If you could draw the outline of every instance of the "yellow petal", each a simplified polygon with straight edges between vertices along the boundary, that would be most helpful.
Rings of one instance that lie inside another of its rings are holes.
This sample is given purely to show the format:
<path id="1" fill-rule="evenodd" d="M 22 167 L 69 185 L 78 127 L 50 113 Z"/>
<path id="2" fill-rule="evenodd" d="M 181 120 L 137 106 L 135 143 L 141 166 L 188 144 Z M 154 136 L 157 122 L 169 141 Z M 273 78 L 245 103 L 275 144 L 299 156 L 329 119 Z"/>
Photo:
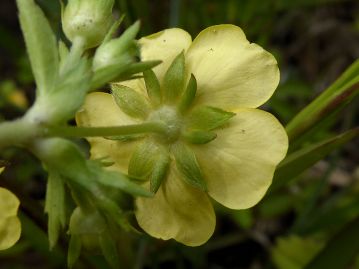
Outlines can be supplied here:
<path id="1" fill-rule="evenodd" d="M 288 146 L 288 139 L 285 130 L 275 117 L 269 113 L 256 109 L 241 109 L 230 121 L 227 127 L 217 130 L 217 138 L 208 144 L 193 147 L 208 186 L 209 195 L 220 203 L 227 207 L 234 209 L 243 209 L 251 207 L 260 201 L 271 184 L 276 165 L 285 157 Z"/>
<path id="2" fill-rule="evenodd" d="M 0 187 L 0 219 L 1 219 L 9 217 L 16 216 L 19 206 L 20 203 L 18 199 L 13 193 L 6 189 Z"/>
<path id="3" fill-rule="evenodd" d="M 164 61 L 153 69 L 157 76 L 160 81 L 161 81 L 165 73 L 172 62 L 177 55 L 182 51 L 186 51 L 191 44 L 192 40 L 190 35 L 185 31 L 176 27 L 171 29 L 167 29 L 165 30 L 140 39 L 139 43 L 141 47 L 141 59 L 145 61 L 148 60 L 160 60 Z"/>
<path id="4" fill-rule="evenodd" d="M 136 217 L 139 224 L 147 233 L 154 237 L 167 240 L 172 238 L 188 246 L 197 246 L 205 243 L 214 232 L 215 224 L 215 216 L 213 208 L 207 194 L 189 185 L 182 180 L 174 165 L 172 163 L 168 177 L 162 184 L 154 198 L 137 198 L 136 203 L 137 208 L 136 213 Z"/>
<path id="5" fill-rule="evenodd" d="M 4 171 L 4 167 L 0 167 L 0 174 Z"/>
<path id="6" fill-rule="evenodd" d="M 18 240 L 20 238 L 21 230 L 21 225 L 20 220 L 15 216 L 11 216 L 13 217 L 1 218 L 0 219 L 0 250 L 4 250 L 9 248 L 15 244 Z"/>
<path id="7" fill-rule="evenodd" d="M 111 95 L 106 93 L 92 93 L 87 96 L 83 108 L 76 114 L 76 121 L 79 126 L 93 127 L 126 125 L 139 123 L 139 122 L 123 113 L 121 109 L 117 105 Z M 111 168 L 127 174 L 127 169 L 131 154 L 132 154 L 137 143 L 137 141 L 133 142 L 125 142 L 110 140 L 102 138 L 88 138 L 88 140 L 91 145 L 91 159 L 98 159 L 107 157 L 109 161 L 116 162 Z"/>
<path id="8" fill-rule="evenodd" d="M 273 93 L 277 86 L 279 81 L 279 71 L 276 60 L 272 55 L 256 44 L 248 42 L 241 28 L 233 25 L 216 25 L 208 28 L 204 30 L 197 36 L 188 50 L 186 57 L 188 70 L 196 76 L 198 84 L 197 104 L 204 104 L 221 108 L 225 110 L 233 111 L 239 108 L 255 108 L 261 105 L 267 101 Z"/>

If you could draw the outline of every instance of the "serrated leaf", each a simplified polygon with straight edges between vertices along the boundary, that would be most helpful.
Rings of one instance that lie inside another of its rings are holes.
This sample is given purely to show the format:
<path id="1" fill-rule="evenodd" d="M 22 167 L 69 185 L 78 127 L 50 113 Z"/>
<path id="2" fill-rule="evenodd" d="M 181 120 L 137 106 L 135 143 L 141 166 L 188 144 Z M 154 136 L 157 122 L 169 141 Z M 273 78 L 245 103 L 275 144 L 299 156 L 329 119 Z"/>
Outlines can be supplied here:
<path id="1" fill-rule="evenodd" d="M 131 117 L 144 119 L 148 116 L 150 109 L 149 105 L 146 99 L 140 94 L 134 90 L 128 87 L 121 85 L 117 84 L 113 84 L 111 87 L 113 96 L 116 103 L 121 109 L 125 113 Z"/>
<path id="2" fill-rule="evenodd" d="M 143 72 L 144 79 L 147 91 L 147 93 L 151 101 L 151 102 L 155 107 L 161 104 L 162 100 L 162 96 L 160 86 L 160 84 L 157 78 L 155 73 L 150 69 Z"/>
<path id="3" fill-rule="evenodd" d="M 315 126 L 318 122 L 322 122 L 326 118 L 336 113 L 346 106 L 353 98 L 359 94 L 359 60 L 356 60 L 353 64 L 349 66 L 345 72 L 328 88 L 319 96 L 294 117 L 286 126 L 286 130 L 291 141 L 292 141 Z"/>
<path id="4" fill-rule="evenodd" d="M 197 83 L 196 79 L 192 73 L 186 89 L 183 94 L 181 98 L 181 100 L 178 107 L 180 112 L 183 113 L 189 109 L 193 102 L 195 98 L 197 90 Z"/>
<path id="5" fill-rule="evenodd" d="M 273 191 L 288 183 L 292 179 L 297 176 L 305 170 L 310 167 L 330 153 L 341 146 L 359 135 L 359 128 L 356 128 L 326 140 L 304 148 L 293 153 L 286 157 L 278 166 L 274 176 L 273 183 L 270 189 Z"/>
<path id="6" fill-rule="evenodd" d="M 58 240 L 60 231 L 65 227 L 66 223 L 66 216 L 65 193 L 65 188 L 64 181 L 58 173 L 53 171 L 49 171 L 49 176 L 47 186 L 45 206 L 45 212 L 48 213 L 48 233 L 49 237 L 50 249 L 52 249 L 56 244 Z"/>
<path id="7" fill-rule="evenodd" d="M 46 92 L 52 91 L 56 85 L 59 66 L 57 44 L 56 39 L 48 22 L 42 10 L 37 6 L 33 0 L 17 0 L 17 4 L 19 11 L 20 22 L 29 56 L 32 69 L 37 86 L 38 95 L 42 95 Z"/>
<path id="8" fill-rule="evenodd" d="M 184 87 L 185 79 L 185 59 L 184 54 L 182 51 L 173 61 L 165 74 L 163 82 L 163 90 L 164 98 L 167 102 L 171 103 L 175 102 L 182 93 Z"/>
<path id="9" fill-rule="evenodd" d="M 176 166 L 179 171 L 182 175 L 184 180 L 189 184 L 204 191 L 207 191 L 207 187 L 205 182 L 200 168 L 195 155 L 193 151 L 188 147 L 180 142 L 178 142 L 172 145 L 171 150 L 175 158 L 176 162 Z"/>
<path id="10" fill-rule="evenodd" d="M 209 131 L 222 126 L 222 125 L 226 124 L 228 120 L 232 118 L 236 114 L 231 112 L 227 112 L 221 109 L 213 107 L 205 106 L 201 106 L 195 108 L 188 117 L 186 124 L 188 129 L 196 129 Z"/>

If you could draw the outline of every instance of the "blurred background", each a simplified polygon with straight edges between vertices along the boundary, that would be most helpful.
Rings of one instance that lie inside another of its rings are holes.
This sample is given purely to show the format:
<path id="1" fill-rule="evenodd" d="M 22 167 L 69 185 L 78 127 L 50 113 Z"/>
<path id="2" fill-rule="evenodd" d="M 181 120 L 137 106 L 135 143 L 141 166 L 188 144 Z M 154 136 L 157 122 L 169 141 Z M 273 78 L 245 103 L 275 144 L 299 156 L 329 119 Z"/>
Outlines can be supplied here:
<path id="1" fill-rule="evenodd" d="M 232 211 L 217 205 L 217 226 L 215 234 L 206 245 L 195 248 L 185 247 L 173 241 L 166 242 L 153 239 L 145 235 L 124 235 L 121 248 L 124 264 L 134 262 L 136 269 L 147 268 L 165 268 L 258 269 L 262 268 L 301 269 L 329 242 L 335 242 L 338 231 L 359 216 L 359 140 L 353 140 L 293 180 L 285 186 L 271 191 L 259 204 L 250 210 Z M 236 24 L 242 28 L 250 41 L 259 44 L 276 56 L 281 72 L 281 83 L 274 96 L 263 108 L 276 115 L 284 125 L 304 107 L 334 81 L 359 55 L 359 2 L 354 0 L 153 0 L 117 0 L 116 5 L 116 16 L 126 14 L 122 30 L 140 18 L 142 25 L 140 37 L 171 27 L 180 27 L 189 32 L 193 38 L 202 30 L 211 25 L 227 23 Z M 46 185 L 46 174 L 37 160 L 29 154 L 18 149 L 8 149 L 0 153 L 0 159 L 6 160 L 10 167 L 1 176 L 0 185 L 13 191 L 21 200 L 22 239 L 10 250 L 0 252 L 0 269 L 33 268 L 66 268 L 67 236 L 64 231 L 60 246 L 49 253 L 46 233 L 47 221 L 43 208 Z M 1 0 L 0 5 L 0 121 L 17 118 L 22 115 L 34 100 L 34 82 L 19 25 L 15 0 Z M 307 143 L 319 141 L 359 125 L 359 107 L 358 98 L 307 139 Z M 58 36 L 62 38 L 59 0 L 38 0 Z M 75 268 L 108 268 L 102 258 L 91 253 L 85 253 Z M 359 269 L 359 255 L 347 268 Z M 349 249 L 353 242 L 347 237 Z M 328 258 L 329 269 L 331 261 L 335 255 Z M 337 255 L 346 249 L 337 249 Z"/>

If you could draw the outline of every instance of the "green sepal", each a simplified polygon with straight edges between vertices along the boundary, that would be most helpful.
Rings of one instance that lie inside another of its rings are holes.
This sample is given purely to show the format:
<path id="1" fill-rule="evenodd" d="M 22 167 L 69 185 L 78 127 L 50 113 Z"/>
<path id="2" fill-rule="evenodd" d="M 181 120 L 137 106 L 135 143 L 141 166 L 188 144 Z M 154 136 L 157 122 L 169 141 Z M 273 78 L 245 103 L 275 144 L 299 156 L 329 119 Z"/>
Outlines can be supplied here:
<path id="1" fill-rule="evenodd" d="M 120 268 L 120 258 L 118 253 L 119 253 L 116 245 L 116 241 L 112 235 L 111 235 L 109 230 L 106 231 L 99 236 L 99 242 L 101 249 L 102 252 L 106 260 L 110 265 L 111 267 L 115 269 Z"/>
<path id="2" fill-rule="evenodd" d="M 164 179 L 166 178 L 168 170 L 170 163 L 170 159 L 169 154 L 161 154 L 156 160 L 154 164 L 152 172 L 150 176 L 150 191 L 154 193 L 156 193 L 158 190 Z"/>
<path id="3" fill-rule="evenodd" d="M 112 94 L 114 98 L 116 103 L 121 109 L 125 113 L 131 117 L 145 119 L 149 113 L 150 108 L 146 99 L 140 94 L 134 90 L 128 87 L 122 85 L 116 84 L 112 84 L 111 88 L 112 90 Z"/>
<path id="4" fill-rule="evenodd" d="M 143 143 L 139 145 L 133 154 L 130 160 L 128 168 L 128 173 L 130 177 L 141 180 L 147 180 L 151 173 L 154 167 L 156 160 L 164 151 L 159 144 L 147 138 Z"/>
<path id="5" fill-rule="evenodd" d="M 155 73 L 150 69 L 143 72 L 143 74 L 145 83 L 147 91 L 147 93 L 154 107 L 155 107 L 159 106 L 162 102 L 162 97 L 161 93 L 160 84 L 157 78 Z"/>
<path id="6" fill-rule="evenodd" d="M 207 130 L 207 131 L 215 129 L 222 126 L 228 122 L 228 120 L 235 116 L 235 113 L 225 111 L 221 109 L 213 107 L 207 106 L 201 106 L 194 109 L 188 117 L 187 123 L 186 123 L 188 128 L 191 129 Z"/>
<path id="7" fill-rule="evenodd" d="M 182 93 L 184 87 L 185 77 L 185 61 L 184 52 L 181 52 L 173 61 L 169 68 L 168 69 L 164 77 L 163 84 L 163 92 L 165 99 L 168 103 L 172 103 L 176 102 L 178 98 Z"/>
<path id="8" fill-rule="evenodd" d="M 56 38 L 49 23 L 41 9 L 37 6 L 33 0 L 17 0 L 17 4 L 19 11 L 20 22 L 26 45 L 37 87 L 37 94 L 40 95 L 53 90 L 56 85 L 57 77 L 58 76 L 59 62 Z"/>
<path id="9" fill-rule="evenodd" d="M 171 150 L 175 158 L 177 168 L 182 175 L 184 180 L 191 185 L 202 190 L 203 191 L 207 191 L 207 187 L 205 182 L 200 168 L 195 155 L 193 151 L 188 147 L 184 143 L 178 142 L 172 145 Z"/>
<path id="10" fill-rule="evenodd" d="M 133 78 L 135 74 L 140 73 L 146 70 L 155 67 L 162 62 L 157 60 L 155 61 L 151 61 L 137 62 L 130 64 L 124 64 L 122 61 L 117 63 L 111 64 L 99 69 L 94 72 L 91 82 L 91 88 L 94 90 L 103 86 L 107 83 L 114 82 L 114 81 L 118 82 L 128 80 Z"/>
<path id="11" fill-rule="evenodd" d="M 48 215 L 48 233 L 50 249 L 53 249 L 57 242 L 59 237 L 60 230 L 64 228 L 66 224 L 66 215 L 65 192 L 65 186 L 64 181 L 60 175 L 56 172 L 50 170 L 47 185 L 46 197 L 45 204 L 45 211 Z"/>
<path id="12" fill-rule="evenodd" d="M 69 269 L 70 267 L 71 269 L 78 259 L 81 253 L 82 244 L 81 239 L 81 237 L 77 235 L 71 235 L 69 243 L 68 254 L 67 258 L 67 262 Z"/>
<path id="13" fill-rule="evenodd" d="M 193 102 L 195 98 L 197 90 L 197 82 L 195 77 L 192 73 L 186 89 L 183 94 L 181 98 L 181 100 L 178 107 L 179 111 L 182 113 L 186 112 L 189 109 Z"/>
<path id="14" fill-rule="evenodd" d="M 118 28 L 119 28 L 125 17 L 125 15 L 122 15 L 119 19 L 114 22 L 107 33 L 102 43 L 102 44 L 106 43 L 111 40 L 111 39 L 115 34 Z"/>
<path id="15" fill-rule="evenodd" d="M 184 139 L 188 142 L 192 144 L 205 144 L 210 142 L 216 138 L 217 136 L 217 134 L 213 132 L 209 131 L 193 130 L 195 131 L 188 131 L 183 133 L 182 135 Z"/>

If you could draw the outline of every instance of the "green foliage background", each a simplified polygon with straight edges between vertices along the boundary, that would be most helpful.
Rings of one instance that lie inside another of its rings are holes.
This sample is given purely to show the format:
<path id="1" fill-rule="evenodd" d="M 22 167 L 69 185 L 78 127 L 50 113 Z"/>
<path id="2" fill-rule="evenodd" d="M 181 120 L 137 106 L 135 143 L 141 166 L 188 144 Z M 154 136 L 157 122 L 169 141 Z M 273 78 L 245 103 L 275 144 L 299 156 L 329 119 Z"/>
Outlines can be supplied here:
<path id="1" fill-rule="evenodd" d="M 257 206 L 249 210 L 232 211 L 217 205 L 217 227 L 214 237 L 204 246 L 191 248 L 180 245 L 173 241 L 165 242 L 156 240 L 144 235 L 121 235 L 123 269 L 134 263 L 136 268 L 211 268 L 215 269 L 266 268 L 293 269 L 306 268 L 330 268 L 339 263 L 338 268 L 359 268 L 358 247 L 359 237 L 359 140 L 352 140 L 286 184 L 277 184 Z M 242 27 L 249 40 L 259 44 L 274 54 L 278 60 L 281 72 L 281 83 L 272 99 L 264 108 L 277 116 L 283 124 L 287 124 L 291 119 L 334 81 L 359 55 L 359 3 L 354 0 L 205 0 L 154 0 L 117 0 L 118 15 L 126 13 L 124 26 L 128 27 L 139 18 L 142 24 L 141 36 L 170 27 L 179 27 L 185 29 L 194 37 L 203 29 L 213 24 L 232 23 Z M 38 161 L 31 155 L 17 149 L 9 149 L 0 153 L 0 159 L 8 160 L 11 169 L 7 169 L 1 177 L 0 186 L 10 188 L 20 199 L 23 234 L 19 243 L 9 250 L 0 252 L 0 268 L 66 268 L 67 237 L 64 233 L 59 247 L 49 253 L 46 232 L 47 220 L 43 210 L 46 176 Z M 18 22 L 15 1 L 0 1 L 0 119 L 11 119 L 21 116 L 34 99 L 34 83 Z M 358 97 L 343 110 L 321 124 L 317 128 L 291 147 L 291 152 L 308 144 L 317 143 L 359 125 Z M 56 33 L 61 37 L 60 8 L 57 0 L 39 0 Z M 75 268 L 108 268 L 102 257 L 90 253 L 82 256 Z M 304 155 L 300 162 L 304 163 L 312 158 L 312 154 Z"/>

